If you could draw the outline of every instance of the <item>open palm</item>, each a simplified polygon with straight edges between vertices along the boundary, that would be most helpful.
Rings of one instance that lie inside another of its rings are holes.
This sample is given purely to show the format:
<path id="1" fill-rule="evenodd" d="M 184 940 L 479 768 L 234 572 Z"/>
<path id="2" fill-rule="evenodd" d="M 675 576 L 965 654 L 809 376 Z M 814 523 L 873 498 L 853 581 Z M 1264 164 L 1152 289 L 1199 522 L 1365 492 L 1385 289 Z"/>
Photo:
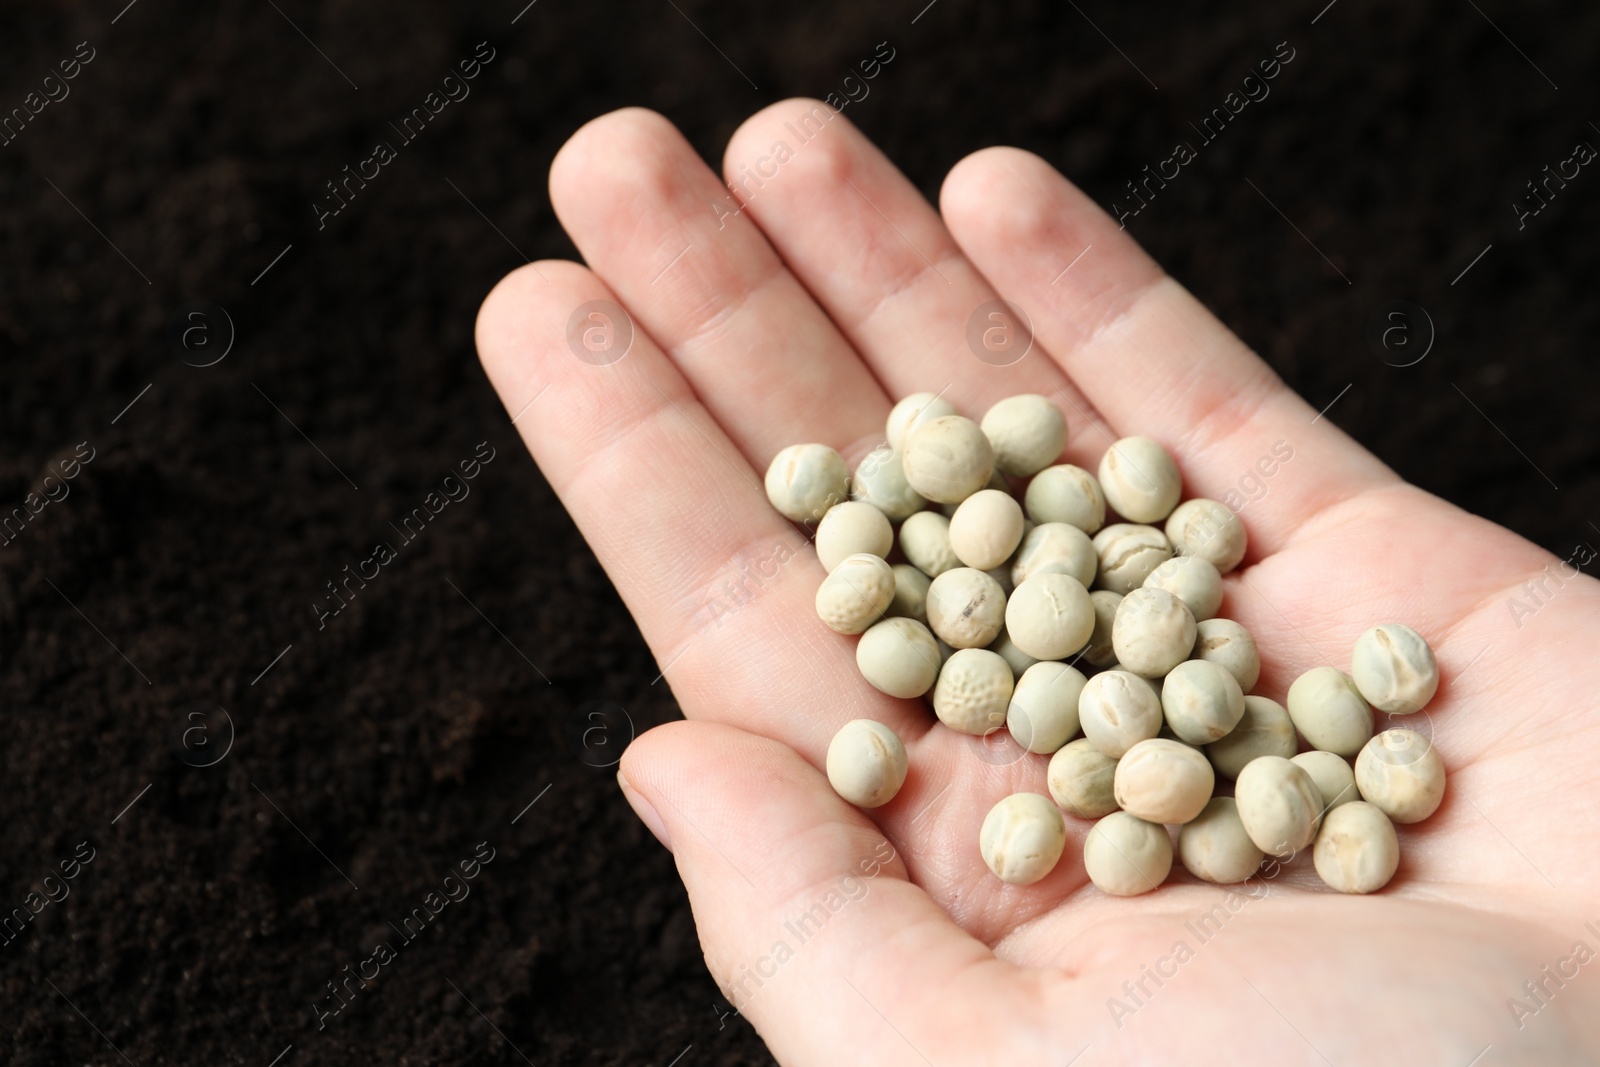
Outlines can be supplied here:
<path id="1" fill-rule="evenodd" d="M 723 168 L 743 207 L 667 121 L 647 111 L 621 111 L 585 125 L 558 154 L 550 178 L 553 205 L 588 265 L 546 260 L 514 272 L 486 299 L 477 327 L 481 359 L 524 438 L 638 620 L 688 718 L 639 737 L 621 764 L 628 799 L 676 855 L 712 975 L 784 1064 L 1407 1064 L 1592 1063 L 1600 1051 L 1600 866 L 1593 801 L 1600 770 L 1592 665 L 1600 659 L 1594 580 L 1548 580 L 1536 601 L 1519 588 L 1556 560 L 1522 539 L 1406 484 L 1293 393 L 1089 200 L 1034 155 L 993 148 L 964 159 L 945 181 L 938 213 L 849 122 L 815 101 L 794 100 L 758 112 L 732 138 Z M 939 727 L 925 703 L 887 698 L 859 678 L 853 644 L 815 619 L 812 597 L 824 574 L 804 536 L 767 505 L 760 476 L 778 449 L 803 440 L 831 444 L 852 464 L 878 443 L 893 400 L 915 391 L 940 392 L 973 418 L 999 398 L 1026 391 L 1053 397 L 1070 421 L 1065 460 L 1093 470 L 1111 439 L 1147 434 L 1179 457 L 1187 494 L 1222 499 L 1246 486 L 1250 555 L 1228 581 L 1223 611 L 1255 634 L 1265 667 L 1255 691 L 1281 700 L 1290 680 L 1313 665 L 1347 667 L 1354 638 L 1374 622 L 1406 622 L 1433 643 L 1444 680 L 1428 711 L 1400 724 L 1429 731 L 1452 776 L 1442 809 L 1424 824 L 1400 828 L 1402 867 L 1383 894 L 1347 898 L 1322 888 L 1305 857 L 1231 890 L 1175 873 L 1157 893 L 1112 899 L 1088 884 L 1080 857 L 1089 822 L 1069 817 L 1067 854 L 1049 878 L 1026 888 L 998 882 L 977 854 L 978 827 L 992 803 L 1011 791 L 1045 792 L 1045 758 Z M 867 815 L 836 798 L 819 768 L 834 730 L 860 716 L 884 721 L 906 740 L 911 771 L 897 799 Z M 999 298 L 1024 310 L 1036 337 L 1026 357 L 1003 367 L 975 355 L 968 322 Z M 1536 613 L 1508 611 L 1513 595 Z"/>

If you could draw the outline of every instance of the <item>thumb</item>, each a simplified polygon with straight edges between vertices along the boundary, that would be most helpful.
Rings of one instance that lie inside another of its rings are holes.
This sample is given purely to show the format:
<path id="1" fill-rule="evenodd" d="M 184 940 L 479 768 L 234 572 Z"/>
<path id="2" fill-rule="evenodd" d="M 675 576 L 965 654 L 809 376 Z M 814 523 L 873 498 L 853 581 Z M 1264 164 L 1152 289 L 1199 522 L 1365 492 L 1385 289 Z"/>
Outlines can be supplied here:
<path id="1" fill-rule="evenodd" d="M 1018 1027 L 1017 1004 L 1042 1005 L 1041 972 L 1023 973 L 960 929 L 928 895 L 907 881 L 906 868 L 890 840 L 864 815 L 836 796 L 823 775 L 783 744 L 730 726 L 702 721 L 682 721 L 651 729 L 627 748 L 618 777 L 627 801 L 673 854 L 688 892 L 708 967 L 734 1010 L 750 1019 L 780 1062 L 799 1067 L 845 1062 L 924 1067 L 930 1062 L 974 1064 L 1001 1060 L 1001 1047 L 1037 1041 L 1038 1062 L 1047 1062 L 1045 1027 Z M 977 1020 L 992 1020 L 999 1032 L 986 1033 Z"/>

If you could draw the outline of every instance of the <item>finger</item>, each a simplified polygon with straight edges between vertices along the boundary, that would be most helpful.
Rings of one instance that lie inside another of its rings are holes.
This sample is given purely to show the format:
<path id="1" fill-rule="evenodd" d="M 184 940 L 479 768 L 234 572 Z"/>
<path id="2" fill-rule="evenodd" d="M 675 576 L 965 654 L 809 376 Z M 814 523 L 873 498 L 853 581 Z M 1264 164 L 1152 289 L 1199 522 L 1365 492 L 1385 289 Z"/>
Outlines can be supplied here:
<path id="1" fill-rule="evenodd" d="M 1152 436 L 1179 457 L 1188 493 L 1229 502 L 1271 467 L 1273 505 L 1251 514 L 1252 557 L 1280 548 L 1311 516 L 1366 489 L 1396 483 L 1395 475 L 1304 402 L 1183 288 L 1162 273 L 1129 236 L 1091 200 L 1034 154 L 998 147 L 973 154 L 956 166 L 944 183 L 940 206 L 955 239 L 998 291 L 1027 310 L 1044 345 L 1121 433 Z M 1054 281 L 1063 249 L 1094 246 L 1077 269 Z M 1293 453 L 1292 469 L 1278 470 L 1273 460 L 1275 446 Z"/>
<path id="2" fill-rule="evenodd" d="M 950 237 L 937 213 L 891 162 L 841 114 L 817 100 L 793 99 L 767 107 L 745 122 L 730 141 L 724 160 L 725 179 L 793 272 L 845 333 L 893 398 L 920 391 L 942 392 L 966 414 L 977 418 L 997 399 L 1027 391 L 1053 397 L 1067 415 L 1072 436 L 1069 451 L 1075 462 L 1096 461 L 1110 440 L 1093 423 L 1092 407 L 1054 362 L 1038 348 L 1019 358 L 1024 336 L 993 303 L 999 298 Z"/>
<path id="3" fill-rule="evenodd" d="M 589 270 L 575 264 L 549 260 L 511 273 L 485 300 L 476 328 L 480 358 L 527 445 L 615 584 L 689 715 L 714 715 L 781 738 L 819 762 L 833 731 L 850 717 L 876 717 L 909 738 L 927 730 L 928 714 L 912 702 L 891 699 L 859 683 L 852 640 L 813 623 L 822 569 L 805 538 L 769 506 L 757 473 L 694 397 L 683 377 L 644 331 L 636 329 L 630 350 L 616 362 L 599 366 L 576 358 L 568 347 L 566 329 L 573 308 L 615 296 Z M 821 715 L 792 716 L 795 681 L 790 663 L 801 663 Z"/>
<path id="4" fill-rule="evenodd" d="M 642 109 L 626 109 L 598 118 L 577 131 L 551 165 L 550 194 L 558 217 L 592 269 L 604 279 L 636 319 L 677 364 L 703 403 L 758 471 L 782 448 L 801 441 L 821 441 L 854 458 L 882 436 L 890 401 L 846 341 L 789 271 L 679 132 L 664 117 Z"/>
<path id="5" fill-rule="evenodd" d="M 728 1000 L 728 1008 L 750 1018 L 780 1063 L 833 1063 L 849 1047 L 849 1062 L 925 1066 L 927 1062 L 1066 1062 L 1031 1011 L 1063 990 L 1067 979 L 1047 972 L 1026 973 L 994 957 L 984 945 L 960 930 L 928 895 L 908 882 L 896 850 L 870 821 L 835 796 L 820 773 L 782 745 L 731 728 L 687 721 L 657 728 L 637 739 L 624 754 L 619 779 L 634 810 L 663 830 L 690 898 L 708 967 Z M 982 1019 L 1007 1019 L 1006 1057 L 997 1056 L 993 1029 L 971 1024 Z"/>

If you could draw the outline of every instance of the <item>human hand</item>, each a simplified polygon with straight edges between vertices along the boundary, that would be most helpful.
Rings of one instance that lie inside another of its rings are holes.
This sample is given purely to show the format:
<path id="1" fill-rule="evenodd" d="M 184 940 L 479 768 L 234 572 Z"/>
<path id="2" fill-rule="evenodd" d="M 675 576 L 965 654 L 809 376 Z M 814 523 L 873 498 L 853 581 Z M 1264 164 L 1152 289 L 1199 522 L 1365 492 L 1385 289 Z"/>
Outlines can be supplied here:
<path id="1" fill-rule="evenodd" d="M 786 101 L 756 114 L 732 137 L 723 171 L 747 201 L 743 209 L 664 118 L 637 109 L 606 115 L 576 132 L 551 167 L 552 204 L 589 266 L 546 260 L 510 274 L 485 300 L 476 331 L 482 360 L 524 439 L 636 617 L 688 719 L 649 731 L 627 749 L 619 777 L 629 801 L 672 852 L 688 889 L 710 972 L 785 1065 L 1197 1063 L 1420 1064 L 1592 1063 L 1600 1053 L 1600 982 L 1584 969 L 1600 946 L 1600 864 L 1591 796 L 1600 783 L 1600 730 L 1590 672 L 1600 653 L 1592 578 L 1547 582 L 1534 616 L 1513 617 L 1507 602 L 1557 561 L 1547 552 L 1404 482 L 1293 393 L 1085 196 L 1032 154 L 996 147 L 964 159 L 945 180 L 938 213 L 850 123 L 814 101 Z M 978 857 L 978 828 L 993 802 L 1014 791 L 1044 792 L 1045 759 L 941 727 L 923 702 L 887 698 L 858 677 L 853 642 L 817 622 L 812 599 L 824 573 L 802 535 L 766 503 L 760 476 L 779 448 L 811 439 L 836 446 L 852 466 L 878 441 L 894 398 L 937 390 L 974 418 L 1002 396 L 1031 391 L 1055 398 L 1070 423 L 1065 459 L 1091 470 L 1116 436 L 1152 435 L 1180 460 L 1187 494 L 1222 499 L 1242 484 L 1267 488 L 1243 509 L 1251 551 L 1227 583 L 1223 614 L 1244 623 L 1261 646 L 1264 670 L 1255 691 L 1281 700 L 1290 681 L 1313 665 L 1347 666 L 1356 635 L 1375 622 L 1406 622 L 1433 644 L 1444 680 L 1427 711 L 1392 724 L 1430 730 L 1451 777 L 1442 808 L 1423 824 L 1400 828 L 1401 870 L 1380 895 L 1348 898 L 1322 888 L 1306 857 L 1240 888 L 1203 884 L 1176 868 L 1167 886 L 1139 898 L 1109 898 L 1087 883 L 1080 854 L 1090 822 L 1068 816 L 1068 849 L 1052 875 L 1028 888 L 999 883 Z M 911 774 L 893 803 L 865 814 L 839 800 L 820 771 L 830 736 L 848 718 L 883 720 L 906 741 Z M 1003 368 L 977 358 L 967 341 L 969 315 L 1000 297 L 1027 310 L 1036 340 L 1028 356 Z M 576 358 L 568 338 L 575 309 L 597 299 L 625 306 L 634 334 L 622 359 Z"/>

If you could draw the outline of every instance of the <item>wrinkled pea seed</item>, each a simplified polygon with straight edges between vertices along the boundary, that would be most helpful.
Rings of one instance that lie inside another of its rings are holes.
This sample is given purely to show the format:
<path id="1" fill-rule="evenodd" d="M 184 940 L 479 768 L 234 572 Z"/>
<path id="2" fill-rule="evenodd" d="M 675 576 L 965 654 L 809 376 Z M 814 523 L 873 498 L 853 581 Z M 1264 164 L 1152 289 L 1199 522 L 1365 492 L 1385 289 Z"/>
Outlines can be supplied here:
<path id="1" fill-rule="evenodd" d="M 1196 623 L 1189 610 L 1175 597 L 1161 589 L 1139 588 L 1126 594 L 1117 609 L 1113 624 L 1113 650 L 1122 669 L 1149 678 L 1163 677 L 1190 656 L 1196 637 Z"/>
<path id="2" fill-rule="evenodd" d="M 1358 639 L 1353 650 L 1351 676 L 1357 689 L 1370 704 L 1390 714 L 1401 715 L 1414 713 L 1426 705 L 1436 692 L 1439 681 L 1438 666 L 1430 646 L 1415 630 L 1400 624 L 1383 624 L 1365 631 Z"/>
<path id="3" fill-rule="evenodd" d="M 1216 884 L 1233 884 L 1245 881 L 1258 870 L 1265 854 L 1249 837 L 1238 814 L 1236 802 L 1232 797 L 1214 797 L 1206 805 L 1202 812 L 1180 828 L 1177 845 L 1178 858 L 1183 867 L 1198 878 Z"/>
<path id="4" fill-rule="evenodd" d="M 900 455 L 888 446 L 881 446 L 867 455 L 858 466 L 851 482 L 852 499 L 872 505 L 884 513 L 889 520 L 902 521 L 923 508 L 927 502 L 911 488 L 905 478 Z"/>
<path id="5" fill-rule="evenodd" d="M 1202 498 L 1195 498 L 1178 505 L 1166 521 L 1164 531 L 1175 552 L 1182 556 L 1202 558 L 1213 564 L 1220 573 L 1227 574 L 1242 561 L 1247 549 L 1247 538 L 1243 524 L 1232 510 L 1219 502 Z"/>
<path id="6" fill-rule="evenodd" d="M 985 646 L 988 650 L 999 654 L 1011 668 L 1014 676 L 1018 678 L 1029 668 L 1040 661 L 1019 649 L 1010 639 L 1003 627 L 1000 635 L 990 645 Z"/>
<path id="7" fill-rule="evenodd" d="M 1173 855 L 1171 841 L 1164 827 L 1138 818 L 1124 811 L 1116 811 L 1095 822 L 1084 843 L 1083 860 L 1086 872 L 1093 884 L 1104 892 L 1117 896 L 1131 896 L 1149 892 L 1159 887 L 1170 873 Z"/>
<path id="8" fill-rule="evenodd" d="M 1236 680 L 1219 666 L 1199 660 L 1188 660 L 1178 664 L 1163 679 L 1161 701 L 1166 721 L 1178 738 L 1192 745 L 1206 745 L 1224 738 L 1236 728 L 1244 715 L 1245 697 Z"/>
<path id="9" fill-rule="evenodd" d="M 1437 751 L 1428 739 L 1418 732 L 1407 729 L 1389 729 L 1375 736 L 1362 748 L 1355 764 L 1355 779 L 1362 798 L 1380 809 L 1394 822 L 1408 824 L 1422 821 L 1434 813 L 1442 801 L 1446 784 L 1445 768 Z"/>
<path id="10" fill-rule="evenodd" d="M 865 631 L 857 645 L 856 656 L 859 671 L 871 685 L 888 695 L 905 699 L 920 697 L 933 687 L 941 669 L 939 650 L 931 633 L 924 625 L 911 619 L 895 617 L 882 620 Z"/>
<path id="11" fill-rule="evenodd" d="M 1243 697 L 1243 714 L 1233 729 L 1224 736 L 1206 745 L 1206 752 L 1218 774 L 1227 779 L 1235 779 L 1245 766 L 1258 757 L 1271 755 L 1286 758 L 1294 757 L 1297 747 L 1297 739 L 1294 727 L 1286 709 L 1276 702 L 1264 697 L 1251 695 Z"/>
<path id="12" fill-rule="evenodd" d="M 1119 809 L 1114 794 L 1114 774 L 1118 761 L 1101 753 L 1084 737 L 1069 742 L 1054 753 L 1046 770 L 1048 787 L 1057 804 L 1078 817 L 1092 819 L 1103 817 Z"/>
<path id="13" fill-rule="evenodd" d="M 962 565 L 951 547 L 949 536 L 949 519 L 937 512 L 925 511 L 911 515 L 902 525 L 899 532 L 899 544 L 909 562 L 932 579 Z"/>
<path id="14" fill-rule="evenodd" d="M 1050 798 L 1036 793 L 1017 793 L 1004 798 L 991 809 L 983 821 L 979 837 L 980 853 L 991 871 L 1004 882 L 1017 885 L 1030 885 L 1046 877 L 1057 865 L 1065 846 L 1065 824 L 1060 812 Z"/>
<path id="15" fill-rule="evenodd" d="M 1371 709 L 1347 675 L 1333 667 L 1316 667 L 1302 674 L 1289 688 L 1286 700 L 1287 709 L 1297 729 L 1313 748 L 1349 757 L 1356 755 L 1373 734 L 1373 717 Z"/>
<path id="16" fill-rule="evenodd" d="M 1115 799 L 1124 811 L 1151 822 L 1167 824 L 1184 824 L 1197 816 L 1211 797 L 1215 784 L 1213 769 L 1203 753 L 1180 742 L 1156 738 L 1138 742 L 1119 760 L 1114 779 Z"/>
<path id="17" fill-rule="evenodd" d="M 1095 612 L 1094 627 L 1088 644 L 1083 653 L 1084 660 L 1097 668 L 1111 668 L 1117 663 L 1112 645 L 1112 635 L 1115 613 L 1123 595 L 1107 590 L 1092 590 L 1089 596 Z"/>
<path id="18" fill-rule="evenodd" d="M 930 627 L 937 636 L 955 648 L 983 648 L 999 636 L 1006 609 L 1006 596 L 995 580 L 983 571 L 962 567 L 939 574 L 930 584 L 926 599 L 926 609 Z"/>
<path id="19" fill-rule="evenodd" d="M 1080 727 L 1078 706 L 1081 693 L 1087 681 L 1083 674 L 1067 664 L 1042 660 L 1027 668 L 1016 680 L 1007 714 L 1007 727 L 1012 736 L 1029 752 L 1052 755 L 1077 734 Z"/>
<path id="20" fill-rule="evenodd" d="M 934 687 L 932 702 L 937 718 L 947 726 L 960 732 L 981 736 L 1004 726 L 1014 684 L 1011 669 L 999 655 L 982 648 L 957 649 L 944 663 Z"/>
<path id="21" fill-rule="evenodd" d="M 1182 484 L 1177 465 L 1165 448 L 1150 438 L 1137 436 L 1120 439 L 1109 448 L 1099 464 L 1098 479 L 1108 505 L 1118 514 L 1132 523 L 1153 523 L 1167 518 L 1179 502 Z"/>
<path id="22" fill-rule="evenodd" d="M 948 400 L 933 393 L 921 392 L 909 395 L 894 405 L 886 421 L 885 435 L 891 449 L 902 450 L 909 432 L 932 419 L 957 414 L 955 406 Z"/>
<path id="23" fill-rule="evenodd" d="M 1064 659 L 1082 649 L 1093 633 L 1094 609 L 1087 590 L 1073 576 L 1057 573 L 1044 573 L 1033 575 L 1017 586 L 1005 606 L 1005 630 L 1018 648 L 1040 660 Z"/>
<path id="24" fill-rule="evenodd" d="M 1142 583 L 1144 588 L 1157 588 L 1168 592 L 1183 602 L 1197 622 L 1210 620 L 1220 608 L 1224 592 L 1221 577 L 1216 568 L 1207 560 L 1194 556 L 1176 556 L 1159 565 Z"/>
<path id="25" fill-rule="evenodd" d="M 1026 478 L 1051 465 L 1060 455 L 1067 439 L 1067 423 L 1061 411 L 1046 397 L 1036 394 L 1022 394 L 999 400 L 985 414 L 979 424 L 994 448 L 996 468 L 1009 475 Z"/>
<path id="26" fill-rule="evenodd" d="M 1306 771 L 1313 781 L 1321 798 L 1324 814 L 1337 807 L 1360 799 L 1352 767 L 1345 758 L 1330 752 L 1314 750 L 1291 756 L 1291 761 Z"/>
<path id="27" fill-rule="evenodd" d="M 1079 698 L 1080 723 L 1086 737 L 1100 753 L 1118 760 L 1135 744 L 1157 736 L 1163 723 L 1163 712 L 1156 691 L 1142 679 L 1126 671 L 1110 670 L 1089 678 Z"/>
<path id="28" fill-rule="evenodd" d="M 780 451 L 769 466 L 765 476 L 765 487 L 768 498 L 775 509 L 791 520 L 801 523 L 819 521 L 833 505 L 847 499 L 849 472 L 841 456 L 833 449 L 825 445 L 810 443 L 790 446 Z"/>
<path id="29" fill-rule="evenodd" d="M 1230 619 L 1213 618 L 1197 622 L 1197 636 L 1192 655 L 1197 659 L 1215 663 L 1232 674 L 1239 683 L 1242 691 L 1248 694 L 1259 680 L 1261 665 L 1258 648 L 1253 638 L 1243 626 Z"/>
<path id="30" fill-rule="evenodd" d="M 1009 559 L 1022 539 L 1024 519 L 1020 505 L 1007 493 L 993 489 L 983 489 L 960 502 L 949 522 L 948 533 L 951 548 L 965 566 L 987 571 L 1000 567 Z"/>
<path id="31" fill-rule="evenodd" d="M 818 615 L 831 629 L 843 634 L 860 634 L 881 617 L 892 601 L 895 591 L 895 576 L 888 563 L 874 555 L 861 554 L 848 557 L 831 572 L 819 588 L 815 599 Z"/>
<path id="32" fill-rule="evenodd" d="M 848 802 L 862 808 L 876 808 L 891 801 L 903 784 L 907 773 L 907 754 L 899 737 L 886 725 L 872 720 L 856 719 L 848 722 L 836 732 L 829 745 L 826 758 L 826 774 L 836 793 Z"/>
<path id="33" fill-rule="evenodd" d="M 994 470 L 994 452 L 987 438 L 976 423 L 957 415 L 945 415 L 918 425 L 907 438 L 902 457 L 902 466 L 908 482 L 914 490 L 927 499 L 940 503 L 957 504 L 988 485 Z"/>
<path id="34" fill-rule="evenodd" d="M 1389 818 L 1377 806 L 1361 801 L 1353 801 L 1327 813 L 1316 839 L 1313 854 L 1315 869 L 1325 884 L 1342 893 L 1371 894 L 1384 887 L 1392 878 L 1398 867 L 1399 849 L 1397 835 Z"/>
<path id="35" fill-rule="evenodd" d="M 1162 531 L 1152 526 L 1118 523 L 1103 528 L 1091 539 L 1099 558 L 1096 581 L 1100 587 L 1121 594 L 1126 594 L 1139 587 L 1156 568 L 1172 556 L 1171 547 Z"/>
<path id="36" fill-rule="evenodd" d="M 910 564 L 894 564 L 892 568 L 895 581 L 895 593 L 886 614 L 910 618 L 926 625 L 926 596 L 931 581 L 926 574 Z"/>
<path id="37" fill-rule="evenodd" d="M 1322 804 L 1316 785 L 1307 772 L 1286 758 L 1263 755 L 1247 764 L 1237 777 L 1235 791 L 1238 814 L 1251 840 L 1266 853 L 1282 858 L 1292 856 L 1312 843 L 1318 829 Z"/>
<path id="38" fill-rule="evenodd" d="M 823 517 L 816 531 L 814 542 L 818 557 L 825 569 L 831 572 L 847 557 L 859 554 L 869 554 L 886 559 L 894 545 L 894 536 L 888 520 L 877 507 L 857 501 L 846 501 L 835 505 Z"/>
<path id="39" fill-rule="evenodd" d="M 1088 535 L 1076 527 L 1064 523 L 1053 522 L 1040 524 L 1027 531 L 1016 551 L 1011 570 L 1013 582 L 1019 584 L 1034 574 L 1053 572 L 1071 575 L 1087 589 L 1094 581 L 1098 567 L 1098 556 Z"/>
<path id="40" fill-rule="evenodd" d="M 1047 467 L 1034 476 L 1025 491 L 1024 502 L 1028 517 L 1037 523 L 1064 523 L 1075 527 L 1092 536 L 1104 525 L 1106 502 L 1098 482 L 1090 472 L 1069 464 Z"/>

